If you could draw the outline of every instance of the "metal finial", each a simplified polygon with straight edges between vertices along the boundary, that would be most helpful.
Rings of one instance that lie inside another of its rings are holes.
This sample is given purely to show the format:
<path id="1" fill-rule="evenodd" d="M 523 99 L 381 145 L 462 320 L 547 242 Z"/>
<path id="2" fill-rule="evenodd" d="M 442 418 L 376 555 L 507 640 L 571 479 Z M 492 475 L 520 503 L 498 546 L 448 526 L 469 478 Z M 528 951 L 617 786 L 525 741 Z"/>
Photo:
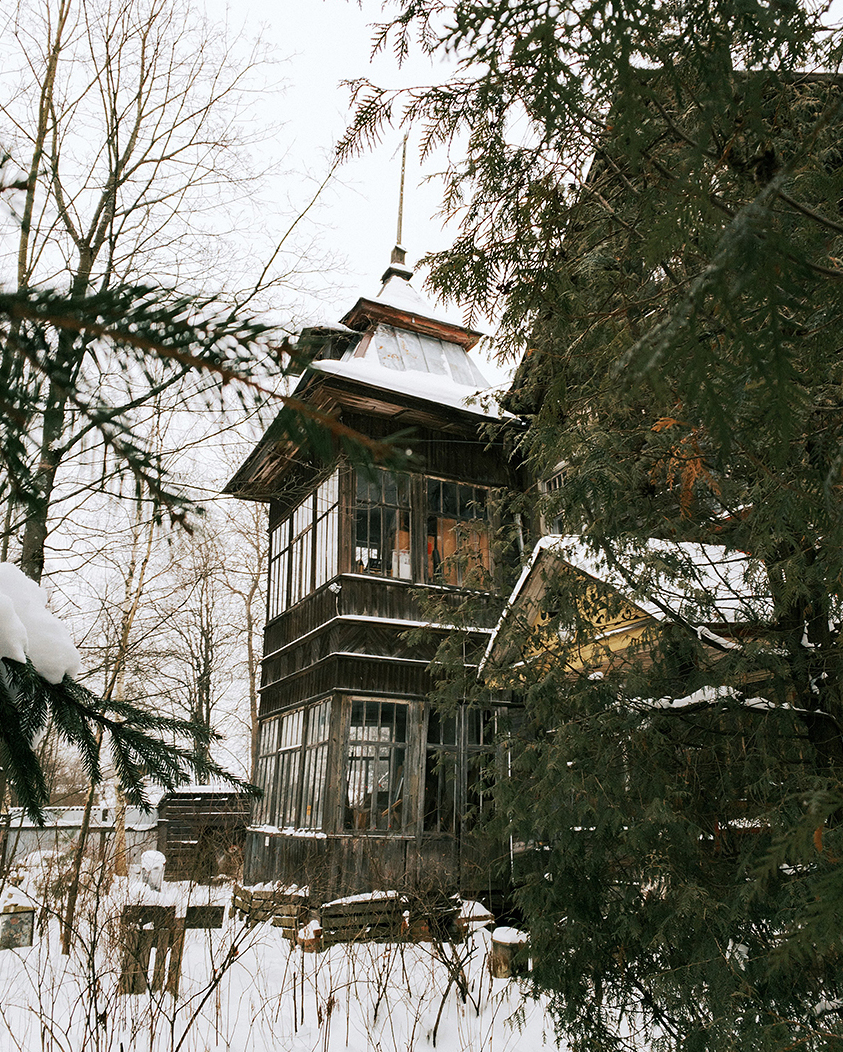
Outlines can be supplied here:
<path id="1" fill-rule="evenodd" d="M 398 210 L 396 240 L 396 248 L 401 250 L 403 239 L 403 221 L 404 191 L 407 149 L 408 133 L 406 133 L 403 140 L 401 169 Z M 403 258 L 399 262 L 404 263 Z"/>
<path id="2" fill-rule="evenodd" d="M 398 206 L 397 228 L 396 233 L 396 244 L 392 251 L 390 259 L 390 265 L 381 280 L 385 282 L 392 276 L 398 276 L 408 280 L 412 277 L 412 272 L 406 268 L 406 250 L 402 247 L 404 195 L 408 133 L 406 133 L 403 140 L 401 170 Z"/>

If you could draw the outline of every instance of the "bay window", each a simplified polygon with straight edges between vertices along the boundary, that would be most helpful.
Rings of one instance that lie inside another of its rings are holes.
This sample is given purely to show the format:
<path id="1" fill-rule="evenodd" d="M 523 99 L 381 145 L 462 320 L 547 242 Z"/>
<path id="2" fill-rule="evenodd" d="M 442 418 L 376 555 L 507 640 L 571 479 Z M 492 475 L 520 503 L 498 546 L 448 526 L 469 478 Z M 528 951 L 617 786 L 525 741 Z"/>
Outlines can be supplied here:
<path id="1" fill-rule="evenodd" d="M 264 795 L 256 805 L 254 820 L 259 825 L 313 829 L 321 829 L 323 821 L 331 701 L 327 700 L 262 721 L 259 744 L 256 780 Z"/>

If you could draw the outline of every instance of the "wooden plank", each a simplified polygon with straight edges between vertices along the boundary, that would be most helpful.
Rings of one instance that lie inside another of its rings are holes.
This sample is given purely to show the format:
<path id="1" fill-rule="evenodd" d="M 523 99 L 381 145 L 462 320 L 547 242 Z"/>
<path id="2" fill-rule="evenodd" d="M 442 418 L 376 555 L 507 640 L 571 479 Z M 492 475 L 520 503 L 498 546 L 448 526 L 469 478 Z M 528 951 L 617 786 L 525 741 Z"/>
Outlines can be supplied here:
<path id="1" fill-rule="evenodd" d="M 149 989 L 158 990 L 163 988 L 167 955 L 170 950 L 176 919 L 174 906 L 156 906 L 132 904 L 124 908 L 120 925 L 121 947 L 121 974 L 117 991 L 126 994 L 143 994 Z M 150 985 L 149 968 L 153 947 L 156 951 L 153 976 Z"/>
<path id="2" fill-rule="evenodd" d="M 179 990 L 185 933 L 185 924 L 177 922 L 173 932 L 167 981 L 166 992 L 176 998 Z"/>
<path id="3" fill-rule="evenodd" d="M 184 922 L 185 929 L 215 929 L 222 928 L 225 907 L 220 905 L 190 905 L 186 907 Z"/>
<path id="4" fill-rule="evenodd" d="M 321 912 L 323 927 L 335 921 L 340 921 L 353 918 L 383 918 L 403 915 L 404 906 L 401 900 L 390 901 L 386 900 L 382 903 L 377 900 L 366 902 L 332 905 L 334 904 L 323 905 Z"/>

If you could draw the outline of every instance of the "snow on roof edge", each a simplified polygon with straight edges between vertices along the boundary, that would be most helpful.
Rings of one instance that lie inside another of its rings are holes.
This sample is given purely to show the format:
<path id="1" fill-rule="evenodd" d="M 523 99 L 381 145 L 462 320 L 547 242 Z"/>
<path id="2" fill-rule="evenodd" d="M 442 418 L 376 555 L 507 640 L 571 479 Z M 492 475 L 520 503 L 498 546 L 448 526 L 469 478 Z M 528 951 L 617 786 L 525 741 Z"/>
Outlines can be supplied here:
<path id="1" fill-rule="evenodd" d="M 485 392 L 458 385 L 449 377 L 445 378 L 417 371 L 399 371 L 386 368 L 362 358 L 346 362 L 331 360 L 320 360 L 312 362 L 308 368 L 312 371 L 369 385 L 385 392 L 403 394 L 437 405 L 450 407 L 490 420 L 500 420 L 510 415 L 501 410 L 491 413 L 480 407 L 467 403 Z"/>
<path id="2" fill-rule="evenodd" d="M 615 589 L 659 623 L 668 617 L 662 606 L 650 601 L 644 593 L 638 593 L 587 548 L 580 537 L 573 535 L 548 534 L 539 538 L 512 591 L 490 639 L 478 669 L 478 675 L 482 674 L 495 644 L 498 634 L 517 602 L 542 553 L 554 549 L 573 568 L 602 583 Z M 690 556 L 697 568 L 706 564 L 711 567 L 732 564 L 746 566 L 749 558 L 735 552 L 733 558 L 728 558 L 726 546 L 667 541 L 650 538 L 642 546 L 654 550 L 660 548 Z M 729 620 L 736 621 L 743 604 L 733 598 L 724 604 L 722 598 L 718 599 L 723 612 L 735 615 Z M 702 588 L 711 585 L 716 594 L 717 585 L 700 579 L 698 583 Z M 716 562 L 710 557 L 713 552 L 722 553 L 722 558 Z"/>

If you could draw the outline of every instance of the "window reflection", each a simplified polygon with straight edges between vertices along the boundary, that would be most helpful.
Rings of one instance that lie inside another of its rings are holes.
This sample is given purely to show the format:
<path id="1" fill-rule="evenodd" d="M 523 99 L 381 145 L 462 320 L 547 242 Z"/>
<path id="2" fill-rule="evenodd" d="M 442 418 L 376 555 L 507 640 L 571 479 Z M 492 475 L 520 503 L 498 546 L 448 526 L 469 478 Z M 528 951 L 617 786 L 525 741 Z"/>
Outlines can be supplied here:
<path id="1" fill-rule="evenodd" d="M 427 479 L 427 580 L 453 585 L 488 586 L 487 576 L 491 568 L 487 499 L 487 492 L 484 488 L 436 479 Z"/>

